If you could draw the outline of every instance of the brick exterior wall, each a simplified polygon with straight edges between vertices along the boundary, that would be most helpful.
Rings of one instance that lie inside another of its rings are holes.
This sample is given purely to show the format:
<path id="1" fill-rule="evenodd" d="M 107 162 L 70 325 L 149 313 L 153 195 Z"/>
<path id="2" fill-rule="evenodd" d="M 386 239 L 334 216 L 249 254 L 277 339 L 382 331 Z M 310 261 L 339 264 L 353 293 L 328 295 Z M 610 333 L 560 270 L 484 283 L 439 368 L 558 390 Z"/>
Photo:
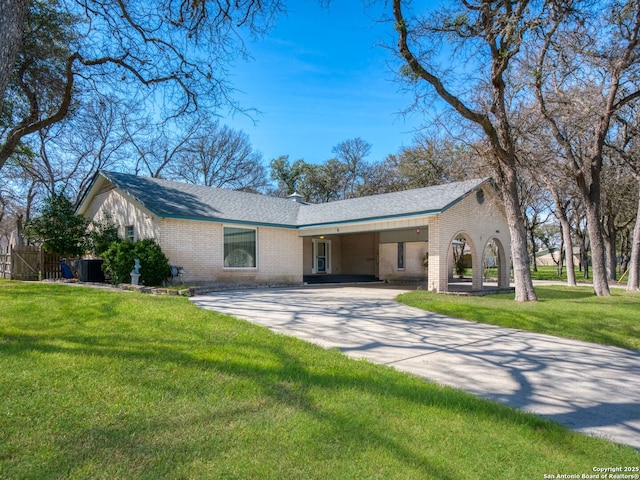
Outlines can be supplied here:
<path id="1" fill-rule="evenodd" d="M 258 251 L 256 268 L 224 268 L 223 239 L 224 225 L 238 227 L 238 225 L 201 221 L 163 219 L 162 233 L 159 243 L 172 264 L 183 267 L 183 280 L 187 283 L 204 283 L 209 282 L 232 283 L 287 284 L 302 284 L 302 239 L 298 237 L 296 230 L 270 227 L 256 227 Z"/>
<path id="2" fill-rule="evenodd" d="M 160 230 L 160 226 L 159 219 L 150 212 L 137 204 L 130 201 L 127 196 L 114 189 L 101 192 L 94 197 L 84 215 L 89 219 L 102 220 L 108 218 L 119 226 L 118 233 L 121 238 L 125 238 L 125 227 L 132 225 L 134 228 L 134 239 L 155 238 L 159 238 Z"/>
<path id="3" fill-rule="evenodd" d="M 112 221 L 119 225 L 119 236 L 124 238 L 126 225 L 133 225 L 135 239 L 154 238 L 158 243 L 169 260 L 170 264 L 182 267 L 183 273 L 181 280 L 189 284 L 199 284 L 211 282 L 234 283 L 283 284 L 302 284 L 302 240 L 295 229 L 257 227 L 258 256 L 256 268 L 229 269 L 224 267 L 223 250 L 223 224 L 215 222 L 168 219 L 159 218 L 130 200 L 118 190 L 113 189 L 97 194 L 84 214 L 89 219 L 104 219 L 108 213 Z"/>
<path id="4" fill-rule="evenodd" d="M 376 233 L 363 233 L 343 236 L 341 244 L 341 255 L 342 271 L 347 274 L 358 275 L 377 275 L 377 270 L 378 242 Z"/>
<path id="5" fill-rule="evenodd" d="M 379 249 L 379 279 L 391 282 L 426 280 L 427 273 L 423 266 L 423 260 L 424 256 L 428 251 L 428 243 L 423 241 L 421 242 L 405 242 L 405 265 L 404 269 L 399 269 L 397 259 L 398 247 L 398 243 L 388 243 L 380 244 Z"/>
<path id="6" fill-rule="evenodd" d="M 306 229 L 257 227 L 258 258 L 256 268 L 225 268 L 223 256 L 223 224 L 218 222 L 169 219 L 161 219 L 130 199 L 127 195 L 107 184 L 107 187 L 93 197 L 85 212 L 87 218 L 99 220 L 109 216 L 120 228 L 119 235 L 124 238 L 126 225 L 133 225 L 136 239 L 155 238 L 173 265 L 183 267 L 182 281 L 189 283 L 219 282 L 273 284 L 301 284 L 303 274 L 311 274 L 312 260 L 311 237 L 323 235 L 332 242 L 332 274 L 351 274 L 358 273 L 377 274 L 381 279 L 394 280 L 424 278 L 422 260 L 427 249 L 429 254 L 427 285 L 429 290 L 446 291 L 453 261 L 450 245 L 453 239 L 461 235 L 465 237 L 472 251 L 473 265 L 473 289 L 480 289 L 482 284 L 482 255 L 485 247 L 491 239 L 496 239 L 501 247 L 499 253 L 501 268 L 499 283 L 503 286 L 509 285 L 510 240 L 508 227 L 503 209 L 492 188 L 484 185 L 484 201 L 480 204 L 474 191 L 442 214 L 334 227 Z M 397 243 L 379 244 L 379 231 L 424 226 L 428 224 L 429 242 L 406 242 L 405 270 L 397 270 Z"/>
<path id="7" fill-rule="evenodd" d="M 510 269 L 510 239 L 508 226 L 503 208 L 492 189 L 484 186 L 484 201 L 479 203 L 474 192 L 443 213 L 429 219 L 429 252 L 428 285 L 429 290 L 438 291 L 447 291 L 447 286 L 453 261 L 453 257 L 450 246 L 452 241 L 459 236 L 463 235 L 472 251 L 473 267 L 473 290 L 481 289 L 482 283 L 482 255 L 485 247 L 490 240 L 496 239 L 500 247 L 500 258 L 501 270 L 499 282 L 500 286 L 508 286 Z M 439 248 L 432 248 L 438 244 Z"/>

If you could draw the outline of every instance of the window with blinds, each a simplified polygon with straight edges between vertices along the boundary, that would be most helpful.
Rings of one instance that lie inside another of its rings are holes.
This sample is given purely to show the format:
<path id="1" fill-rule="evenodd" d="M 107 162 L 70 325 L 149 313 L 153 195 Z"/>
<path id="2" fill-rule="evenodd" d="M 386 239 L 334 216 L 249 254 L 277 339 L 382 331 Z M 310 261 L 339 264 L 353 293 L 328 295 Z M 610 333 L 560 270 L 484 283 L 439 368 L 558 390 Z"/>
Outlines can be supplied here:
<path id="1" fill-rule="evenodd" d="M 230 227 L 224 227 L 224 267 L 233 268 L 255 268 L 257 265 L 257 233 L 255 229 L 250 229 Z"/>

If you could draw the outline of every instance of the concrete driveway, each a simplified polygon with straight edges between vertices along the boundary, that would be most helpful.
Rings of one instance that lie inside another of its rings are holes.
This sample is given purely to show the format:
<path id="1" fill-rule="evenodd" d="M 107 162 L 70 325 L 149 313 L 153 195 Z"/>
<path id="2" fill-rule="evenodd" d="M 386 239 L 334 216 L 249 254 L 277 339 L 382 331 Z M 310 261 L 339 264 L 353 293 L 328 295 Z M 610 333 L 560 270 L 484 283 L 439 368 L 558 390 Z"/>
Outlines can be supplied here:
<path id="1" fill-rule="evenodd" d="M 640 449 L 640 352 L 469 322 L 423 311 L 397 303 L 394 297 L 406 290 L 381 286 L 325 286 L 284 289 L 263 289 L 220 292 L 191 298 L 196 305 L 232 315 L 263 325 L 276 332 L 291 335 L 327 348 L 336 347 L 349 356 L 395 367 L 435 382 L 453 387 L 552 419 L 574 430 L 602 437 Z"/>

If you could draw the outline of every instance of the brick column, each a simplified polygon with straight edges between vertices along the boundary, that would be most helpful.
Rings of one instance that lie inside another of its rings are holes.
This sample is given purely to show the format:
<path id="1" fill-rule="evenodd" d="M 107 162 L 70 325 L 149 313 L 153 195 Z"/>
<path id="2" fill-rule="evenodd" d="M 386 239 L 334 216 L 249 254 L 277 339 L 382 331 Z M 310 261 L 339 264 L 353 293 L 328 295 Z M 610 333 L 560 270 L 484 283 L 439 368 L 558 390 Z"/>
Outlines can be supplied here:
<path id="1" fill-rule="evenodd" d="M 448 280 L 447 257 L 448 245 L 442 245 L 441 230 L 439 220 L 440 216 L 430 217 L 428 230 L 429 234 L 429 246 L 428 291 L 446 292 L 448 288 Z"/>
<path id="2" fill-rule="evenodd" d="M 482 236 L 478 239 L 471 239 L 471 241 L 468 245 L 471 251 L 472 261 L 472 290 L 482 290 L 483 278 L 482 264 L 484 251 L 479 252 L 479 250 L 482 246 Z"/>
<path id="3" fill-rule="evenodd" d="M 501 238 L 497 240 L 498 245 L 499 259 L 499 282 L 498 286 L 501 288 L 508 288 L 510 285 L 510 250 L 509 237 L 506 237 L 506 242 L 505 244 Z"/>

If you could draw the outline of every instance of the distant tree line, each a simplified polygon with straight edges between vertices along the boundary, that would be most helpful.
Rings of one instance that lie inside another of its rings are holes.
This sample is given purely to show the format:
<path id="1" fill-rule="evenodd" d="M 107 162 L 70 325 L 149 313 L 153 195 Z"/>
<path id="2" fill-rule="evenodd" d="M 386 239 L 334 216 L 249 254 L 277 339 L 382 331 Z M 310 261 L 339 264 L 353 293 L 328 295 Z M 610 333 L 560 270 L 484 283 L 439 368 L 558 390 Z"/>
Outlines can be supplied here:
<path id="1" fill-rule="evenodd" d="M 284 1 L 238 2 L 173 2 L 66 0 L 3 1 L 0 15 L 0 223 L 4 231 L 36 217 L 44 199 L 63 194 L 75 205 L 97 170 L 111 168 L 197 183 L 285 196 L 295 190 L 310 202 L 324 202 L 450 181 L 473 176 L 492 176 L 503 200 L 510 228 L 517 301 L 536 300 L 529 268 L 536 268 L 536 250 L 551 249 L 560 265 L 561 252 L 579 252 L 579 269 L 592 278 L 596 295 L 609 295 L 609 283 L 623 273 L 630 291 L 640 289 L 640 167 L 638 151 L 640 83 L 640 0 L 472 0 L 444 2 L 440 7 L 422 10 L 408 0 L 395 0 L 383 5 L 382 21 L 388 22 L 399 81 L 416 96 L 409 109 L 424 114 L 425 127 L 412 145 L 373 161 L 368 158 L 372 146 L 360 138 L 348 139 L 335 146 L 332 157 L 317 165 L 284 156 L 265 161 L 244 133 L 232 130 L 213 119 L 220 111 L 240 111 L 227 70 L 233 59 L 247 54 L 244 38 L 265 35 L 286 6 Z M 566 255 L 568 282 L 573 285 L 573 255 Z"/>

